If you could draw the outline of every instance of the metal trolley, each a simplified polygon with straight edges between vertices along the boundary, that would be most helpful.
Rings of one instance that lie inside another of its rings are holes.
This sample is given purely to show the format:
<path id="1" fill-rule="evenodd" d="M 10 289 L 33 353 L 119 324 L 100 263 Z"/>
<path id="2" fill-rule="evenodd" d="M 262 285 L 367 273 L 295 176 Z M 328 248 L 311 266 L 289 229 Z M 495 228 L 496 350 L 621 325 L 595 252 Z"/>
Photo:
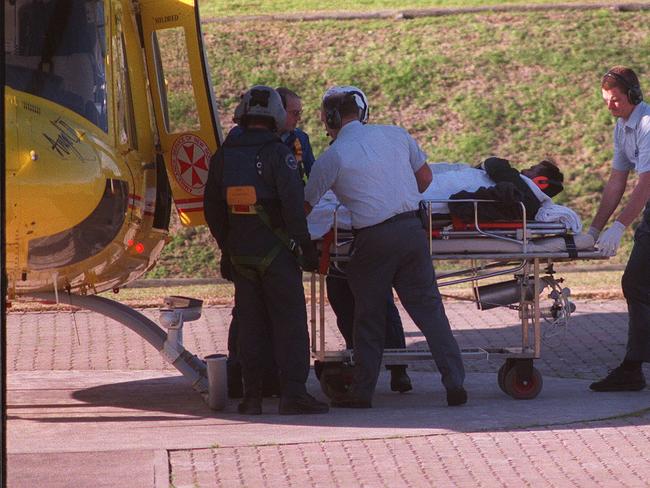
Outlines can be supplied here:
<path id="1" fill-rule="evenodd" d="M 420 211 L 428 224 L 429 243 L 432 262 L 445 260 L 468 264 L 463 269 L 437 274 L 439 288 L 469 282 L 473 292 L 473 300 L 480 311 L 502 306 L 517 311 L 520 321 L 521 342 L 518 346 L 498 347 L 461 348 L 463 357 L 504 358 L 497 376 L 499 388 L 514 399 L 533 399 L 541 392 L 543 384 L 542 374 L 534 366 L 534 360 L 540 358 L 543 338 L 542 320 L 549 324 L 549 330 L 558 330 L 566 326 L 575 307 L 570 300 L 570 290 L 562 285 L 563 279 L 555 276 L 554 263 L 590 259 L 604 259 L 593 247 L 593 240 L 581 248 L 574 246 L 576 239 L 564 224 L 529 221 L 522 203 L 522 221 L 501 223 L 479 223 L 478 206 L 489 200 L 463 200 L 474 204 L 474 222 L 467 223 L 448 218 L 437 220 L 432 213 L 432 204 L 448 200 L 432 200 L 422 202 Z M 325 278 L 330 266 L 337 267 L 348 261 L 351 244 L 353 239 L 351 231 L 339 229 L 335 212 L 333 229 L 318 243 L 322 253 L 319 273 L 312 273 L 310 286 L 311 294 L 311 349 L 315 362 L 315 371 L 324 393 L 329 396 L 346 390 L 352 380 L 353 350 L 326 350 L 325 330 Z M 383 359 L 384 365 L 401 364 L 432 360 L 429 349 L 384 349 Z M 551 305 L 542 307 L 540 297 L 547 288 Z M 557 250 L 558 242 L 563 243 L 564 250 Z M 506 280 L 494 281 L 509 275 L 513 277 Z M 545 251 L 544 246 L 550 244 L 553 249 Z"/>

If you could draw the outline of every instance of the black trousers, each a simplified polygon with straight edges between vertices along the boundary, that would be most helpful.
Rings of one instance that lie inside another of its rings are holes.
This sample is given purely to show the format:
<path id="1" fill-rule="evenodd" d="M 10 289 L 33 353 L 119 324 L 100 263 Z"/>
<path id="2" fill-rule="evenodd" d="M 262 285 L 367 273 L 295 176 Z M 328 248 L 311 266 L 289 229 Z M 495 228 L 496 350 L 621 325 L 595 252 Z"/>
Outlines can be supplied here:
<path id="1" fill-rule="evenodd" d="M 336 316 L 337 326 L 345 341 L 347 349 L 353 349 L 354 302 L 354 298 L 347 279 L 342 273 L 331 272 L 326 279 L 327 295 L 331 306 Z M 397 308 L 391 290 L 386 298 L 386 315 L 385 348 L 405 348 L 405 339 L 403 325 Z"/>
<path id="2" fill-rule="evenodd" d="M 229 370 L 240 374 L 241 368 L 239 348 L 239 323 L 237 305 L 236 303 L 232 310 L 232 316 L 228 331 L 228 355 L 227 362 Z M 263 384 L 272 384 L 277 380 L 278 372 L 274 357 L 274 353 L 272 331 L 269 325 L 264 332 L 266 334 L 264 338 L 266 345 L 263 354 L 264 369 Z"/>
<path id="3" fill-rule="evenodd" d="M 273 337 L 272 344 L 275 361 L 279 370 L 282 396 L 300 395 L 306 391 L 305 386 L 309 371 L 309 343 L 302 273 L 294 256 L 284 248 L 258 280 L 250 280 L 234 270 L 235 296 L 239 334 L 239 357 L 241 362 L 245 397 L 260 396 L 265 367 L 265 352 L 269 347 L 269 336 Z"/>
<path id="4" fill-rule="evenodd" d="M 627 346 L 625 360 L 650 362 L 650 225 L 650 203 L 645 209 L 642 222 L 637 228 L 635 232 L 633 249 L 631 253 L 622 278 L 622 289 L 628 305 L 629 321 Z"/>

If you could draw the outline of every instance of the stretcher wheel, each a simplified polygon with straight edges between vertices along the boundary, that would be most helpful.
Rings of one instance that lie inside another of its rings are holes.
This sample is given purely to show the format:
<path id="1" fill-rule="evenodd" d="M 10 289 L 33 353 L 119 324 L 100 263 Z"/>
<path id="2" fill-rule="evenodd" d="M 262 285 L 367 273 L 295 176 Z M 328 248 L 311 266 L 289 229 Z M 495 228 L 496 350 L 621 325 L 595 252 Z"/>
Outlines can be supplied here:
<path id="1" fill-rule="evenodd" d="M 505 375 L 503 381 L 503 389 L 507 394 L 516 399 L 533 399 L 541 392 L 543 384 L 542 375 L 536 368 L 532 367 L 530 379 L 526 380 L 522 379 L 519 369 L 516 367 L 512 367 Z"/>
<path id="2" fill-rule="evenodd" d="M 505 393 L 507 393 L 505 386 L 505 377 L 512 367 L 508 362 L 505 362 L 500 368 L 498 371 L 497 379 L 499 388 Z"/>
<path id="3" fill-rule="evenodd" d="M 322 391 L 329 398 L 346 393 L 348 391 L 353 380 L 353 370 L 351 366 L 341 363 L 326 364 L 321 364 L 321 370 L 319 379 Z"/>

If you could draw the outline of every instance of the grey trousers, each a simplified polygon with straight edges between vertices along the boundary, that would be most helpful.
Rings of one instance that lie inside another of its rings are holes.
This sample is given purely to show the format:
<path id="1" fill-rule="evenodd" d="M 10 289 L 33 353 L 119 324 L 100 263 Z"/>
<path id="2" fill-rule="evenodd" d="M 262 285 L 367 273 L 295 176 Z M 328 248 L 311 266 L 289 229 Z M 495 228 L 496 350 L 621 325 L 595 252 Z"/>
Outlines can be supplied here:
<path id="1" fill-rule="evenodd" d="M 622 288 L 628 305 L 629 321 L 627 349 L 625 359 L 635 361 L 650 362 L 650 274 L 647 270 L 650 266 L 650 206 L 646 206 L 643 218 L 635 233 L 634 240 L 634 245 L 624 273 L 622 279 Z"/>
<path id="2" fill-rule="evenodd" d="M 434 360 L 441 374 L 443 385 L 448 389 L 462 387 L 465 376 L 460 350 L 451 330 L 437 286 L 434 272 L 428 249 L 426 234 L 419 219 L 414 216 L 406 219 L 389 222 L 361 230 L 356 233 L 352 255 L 347 271 L 349 283 L 355 299 L 354 342 L 355 373 L 352 393 L 356 398 L 367 400 L 372 398 L 380 370 L 385 336 L 386 310 L 385 301 L 392 285 L 395 289 L 403 306 L 425 337 Z"/>

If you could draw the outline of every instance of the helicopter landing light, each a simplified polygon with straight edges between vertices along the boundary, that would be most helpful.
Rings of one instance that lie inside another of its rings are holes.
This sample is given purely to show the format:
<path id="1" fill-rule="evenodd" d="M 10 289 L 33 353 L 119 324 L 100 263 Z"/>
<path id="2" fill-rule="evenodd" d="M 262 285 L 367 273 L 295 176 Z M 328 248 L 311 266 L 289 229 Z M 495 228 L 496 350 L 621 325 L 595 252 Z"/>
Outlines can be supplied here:
<path id="1" fill-rule="evenodd" d="M 135 245 L 135 249 L 138 254 L 142 254 L 144 252 L 145 248 L 145 247 L 143 243 L 140 242 Z"/>
<path id="2" fill-rule="evenodd" d="M 39 155 L 35 150 L 31 150 L 29 154 L 30 154 L 30 158 L 32 161 L 36 161 L 39 159 Z"/>

